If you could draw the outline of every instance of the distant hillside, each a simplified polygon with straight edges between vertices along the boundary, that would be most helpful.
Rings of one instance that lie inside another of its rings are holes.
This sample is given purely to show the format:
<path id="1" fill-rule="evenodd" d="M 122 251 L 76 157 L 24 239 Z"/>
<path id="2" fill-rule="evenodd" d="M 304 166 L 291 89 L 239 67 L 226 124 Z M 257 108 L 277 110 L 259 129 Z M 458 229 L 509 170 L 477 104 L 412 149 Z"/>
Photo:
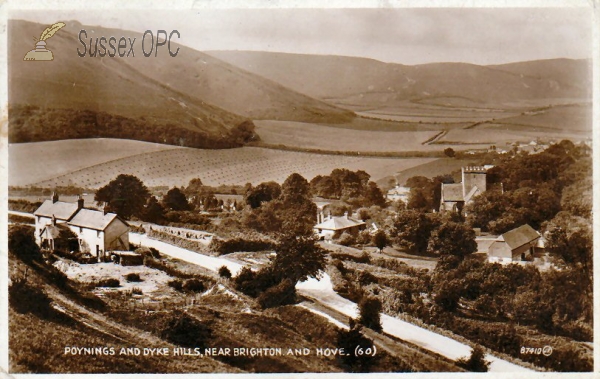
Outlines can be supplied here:
<path id="1" fill-rule="evenodd" d="M 23 56 L 36 45 L 32 37 L 38 36 L 48 26 L 19 20 L 11 20 L 8 24 L 8 92 L 11 109 L 11 141 L 16 142 L 79 137 L 131 137 L 117 135 L 123 127 L 131 134 L 140 129 L 150 135 L 161 135 L 150 141 L 180 144 L 182 138 L 185 146 L 204 147 L 232 147 L 256 138 L 251 132 L 241 137 L 234 129 L 248 119 L 275 119 L 320 122 L 342 122 L 353 117 L 351 112 L 334 107 L 291 90 L 192 49 L 179 45 L 180 51 L 176 58 L 169 56 L 165 48 L 159 56 L 146 58 L 142 54 L 140 33 L 86 26 L 72 21 L 47 41 L 48 47 L 54 54 L 54 62 L 23 62 Z M 77 49 L 83 49 L 78 37 L 80 29 L 86 29 L 89 38 L 104 36 L 136 37 L 135 57 L 78 57 Z M 64 136 L 53 136 L 56 129 L 65 129 L 65 121 L 77 129 Z M 84 126 L 79 122 L 80 112 L 84 112 Z M 43 116 L 52 111 L 52 119 Z"/>
<path id="2" fill-rule="evenodd" d="M 410 66 L 382 62 L 371 59 L 348 57 L 241 51 L 211 51 L 210 54 L 244 69 L 273 80 L 302 93 L 337 104 L 357 108 L 368 108 L 389 107 L 408 101 L 454 106 L 472 106 L 479 107 L 509 105 L 514 106 L 521 102 L 528 104 L 561 102 L 566 99 L 573 101 L 588 101 L 591 95 L 591 63 L 586 60 L 550 60 L 509 64 L 497 66 L 481 66 L 464 63 L 438 63 Z"/>

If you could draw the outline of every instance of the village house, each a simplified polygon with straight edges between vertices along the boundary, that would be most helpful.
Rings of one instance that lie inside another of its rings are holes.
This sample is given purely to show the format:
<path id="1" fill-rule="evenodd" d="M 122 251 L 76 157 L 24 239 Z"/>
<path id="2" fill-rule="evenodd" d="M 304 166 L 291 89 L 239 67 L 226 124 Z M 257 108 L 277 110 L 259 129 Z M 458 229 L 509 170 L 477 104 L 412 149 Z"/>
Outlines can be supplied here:
<path id="1" fill-rule="evenodd" d="M 84 208 L 84 201 L 80 196 L 76 203 L 61 202 L 57 194 L 53 194 L 52 199 L 46 201 L 34 212 L 35 220 L 35 236 L 37 244 L 44 248 L 53 249 L 57 247 L 60 231 L 69 228 L 77 237 L 79 250 L 90 254 L 100 260 L 108 259 L 108 252 L 115 250 L 129 250 L 129 225 L 116 214 L 99 210 Z M 64 241 L 59 241 L 64 245 Z"/>
<path id="2" fill-rule="evenodd" d="M 391 201 L 396 201 L 400 200 L 404 202 L 405 204 L 406 202 L 407 204 L 410 193 L 410 188 L 408 187 L 398 186 L 397 184 L 397 186 L 391 189 L 387 192 L 386 198 Z"/>
<path id="3" fill-rule="evenodd" d="M 511 230 L 498 237 L 490 246 L 488 252 L 488 261 L 491 263 L 496 263 L 506 264 L 516 262 L 529 261 L 533 261 L 535 254 L 543 249 L 543 245 L 541 235 L 530 226 L 526 224 Z"/>
<path id="4" fill-rule="evenodd" d="M 463 207 L 471 202 L 473 197 L 486 191 L 487 187 L 486 180 L 487 172 L 492 166 L 470 166 L 461 168 L 462 183 L 441 184 L 441 189 L 440 212 L 449 211 L 462 212 Z"/>
<path id="5" fill-rule="evenodd" d="M 342 216 L 332 216 L 330 215 L 325 217 L 321 211 L 318 215 L 318 222 L 314 227 L 315 234 L 321 239 L 328 241 L 340 237 L 342 233 L 347 232 L 353 235 L 357 235 L 359 231 L 366 229 L 367 225 L 364 221 L 350 217 L 347 212 Z"/>

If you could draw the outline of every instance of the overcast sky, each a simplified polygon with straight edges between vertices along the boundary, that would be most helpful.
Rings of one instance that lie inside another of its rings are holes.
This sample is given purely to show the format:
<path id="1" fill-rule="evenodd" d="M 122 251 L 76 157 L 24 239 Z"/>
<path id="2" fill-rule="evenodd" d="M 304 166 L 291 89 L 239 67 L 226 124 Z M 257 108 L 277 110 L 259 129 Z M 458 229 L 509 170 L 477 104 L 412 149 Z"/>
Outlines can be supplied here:
<path id="1" fill-rule="evenodd" d="M 106 11 L 12 11 L 8 17 L 31 20 L 45 24 L 76 19 L 86 25 L 98 25 L 142 32 L 148 29 L 178 29 L 181 34 L 180 43 L 199 50 L 248 50 L 356 56 L 372 58 L 386 62 L 413 64 L 436 62 L 466 62 L 478 64 L 493 64 L 549 58 L 590 58 L 592 54 L 592 15 L 589 8 L 550 8 L 474 9 L 456 8 L 412 9 L 288 9 L 232 10 L 126 11 L 112 12 Z"/>

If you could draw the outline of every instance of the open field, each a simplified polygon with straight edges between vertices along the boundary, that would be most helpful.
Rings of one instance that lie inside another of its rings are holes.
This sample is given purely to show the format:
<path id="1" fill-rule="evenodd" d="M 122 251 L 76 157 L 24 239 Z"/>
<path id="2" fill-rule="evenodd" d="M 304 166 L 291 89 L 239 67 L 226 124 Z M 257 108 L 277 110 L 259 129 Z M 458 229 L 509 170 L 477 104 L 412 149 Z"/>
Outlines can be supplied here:
<path id="1" fill-rule="evenodd" d="M 460 146 L 460 144 L 468 144 L 469 148 L 485 148 L 495 144 L 499 148 L 510 149 L 510 144 L 514 142 L 527 142 L 540 138 L 544 140 L 554 139 L 556 140 L 569 139 L 575 142 L 586 139 L 591 138 L 591 134 L 579 131 L 568 131 L 538 127 L 525 127 L 517 125 L 494 123 L 486 123 L 470 129 L 453 129 L 436 141 L 434 144 L 446 146 L 451 146 L 456 150 L 456 146 Z"/>
<path id="2" fill-rule="evenodd" d="M 178 148 L 173 146 L 129 140 L 124 140 L 98 138 L 92 139 L 65 140 L 22 144 L 10 144 L 9 149 L 9 183 L 13 186 L 25 185 L 63 175 L 73 171 L 112 160 L 139 154 Z"/>
<path id="3" fill-rule="evenodd" d="M 187 185 L 192 178 L 201 178 L 206 185 L 258 183 L 273 180 L 281 183 L 292 173 L 297 172 L 309 180 L 318 175 L 329 174 L 334 168 L 347 168 L 353 170 L 364 170 L 370 174 L 374 180 L 435 160 L 431 158 L 368 158 L 283 151 L 253 147 L 248 147 L 226 150 L 206 150 L 187 148 L 173 148 L 165 150 L 144 153 L 118 159 L 108 157 L 102 152 L 105 162 L 82 168 L 80 164 L 71 160 L 66 161 L 58 172 L 44 158 L 44 143 L 34 144 L 35 149 L 31 148 L 32 144 L 14 144 L 9 147 L 9 152 L 14 174 L 9 177 L 9 185 L 15 185 L 12 181 L 13 175 L 20 179 L 19 184 L 47 187 L 73 185 L 89 188 L 97 188 L 104 185 L 121 173 L 136 175 L 148 186 L 175 186 Z M 26 170 L 30 161 L 38 162 L 38 169 L 46 174 L 42 177 L 51 179 L 41 180 L 24 172 L 24 176 L 30 179 L 26 182 L 20 177 L 19 171 Z M 69 150 L 69 145 L 76 146 L 80 141 L 72 140 L 60 145 L 60 149 Z M 111 140 L 115 147 L 123 140 Z M 88 155 L 94 155 L 96 151 L 91 151 Z"/>
<path id="4" fill-rule="evenodd" d="M 497 122 L 521 126 L 525 125 L 529 126 L 554 129 L 558 131 L 591 132 L 592 128 L 592 113 L 590 105 L 571 105 L 567 106 L 558 106 L 538 111 L 526 112 L 517 116 L 495 121 Z"/>
<path id="5" fill-rule="evenodd" d="M 433 130 L 397 132 L 386 131 L 350 130 L 343 130 L 339 128 L 307 123 L 265 120 L 263 121 L 255 121 L 256 131 L 261 137 L 262 141 L 268 144 L 292 146 L 297 147 L 336 151 L 386 152 L 393 152 L 425 150 L 433 150 L 437 148 L 421 144 L 434 136 L 439 132 Z"/>

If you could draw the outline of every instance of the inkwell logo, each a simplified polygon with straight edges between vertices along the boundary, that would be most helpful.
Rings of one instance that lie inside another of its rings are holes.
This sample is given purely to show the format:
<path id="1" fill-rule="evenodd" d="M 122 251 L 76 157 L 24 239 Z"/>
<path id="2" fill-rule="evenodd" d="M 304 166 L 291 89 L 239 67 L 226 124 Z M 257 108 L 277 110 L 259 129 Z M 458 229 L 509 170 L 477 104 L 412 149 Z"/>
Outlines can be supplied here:
<path id="1" fill-rule="evenodd" d="M 44 30 L 41 35 L 39 39 L 36 39 L 35 49 L 28 52 L 25 56 L 23 60 L 26 61 L 52 61 L 54 58 L 52 51 L 48 50 L 46 47 L 46 41 L 51 37 L 59 30 L 67 24 L 61 22 L 57 22 Z"/>

